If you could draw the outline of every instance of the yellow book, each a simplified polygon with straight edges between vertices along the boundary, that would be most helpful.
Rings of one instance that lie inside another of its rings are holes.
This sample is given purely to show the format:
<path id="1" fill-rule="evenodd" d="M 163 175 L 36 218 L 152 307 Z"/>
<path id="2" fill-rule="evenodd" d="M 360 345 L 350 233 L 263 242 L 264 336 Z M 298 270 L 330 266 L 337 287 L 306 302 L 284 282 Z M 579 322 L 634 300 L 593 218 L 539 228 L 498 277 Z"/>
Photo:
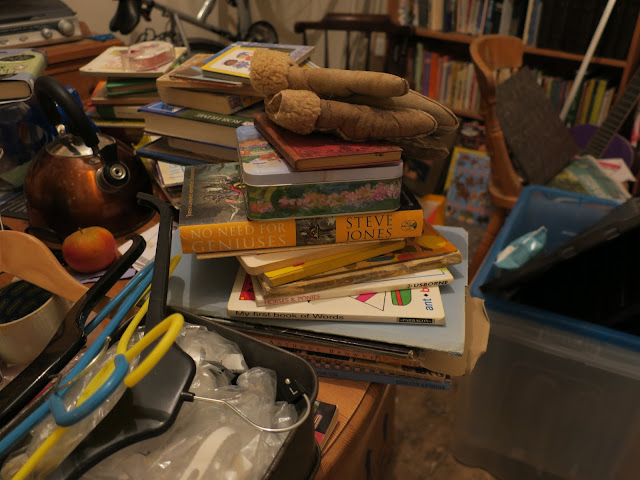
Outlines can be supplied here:
<path id="1" fill-rule="evenodd" d="M 322 273 L 354 263 L 375 257 L 404 248 L 405 244 L 405 240 L 399 240 L 394 242 L 386 242 L 373 247 L 369 246 L 362 246 L 359 250 L 348 252 L 343 252 L 322 258 L 310 260 L 299 264 L 264 272 L 259 275 L 260 279 L 272 287 L 281 285 L 317 274 Z"/>
<path id="2" fill-rule="evenodd" d="M 589 115 L 588 123 L 593 124 L 597 124 L 600 113 L 602 107 L 604 94 L 607 88 L 607 79 L 598 79 L 597 84 L 595 88 L 594 93 L 592 104 Z"/>

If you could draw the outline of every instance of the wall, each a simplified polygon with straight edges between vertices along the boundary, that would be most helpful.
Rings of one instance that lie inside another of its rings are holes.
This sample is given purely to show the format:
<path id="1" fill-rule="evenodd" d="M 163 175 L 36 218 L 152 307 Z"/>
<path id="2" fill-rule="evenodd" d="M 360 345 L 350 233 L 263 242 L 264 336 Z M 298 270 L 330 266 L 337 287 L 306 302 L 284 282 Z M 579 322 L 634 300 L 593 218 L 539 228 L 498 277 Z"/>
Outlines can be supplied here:
<path id="1" fill-rule="evenodd" d="M 293 32 L 294 23 L 299 20 L 319 21 L 326 12 L 386 13 L 386 0 L 332 0 L 318 1 L 306 0 L 302 1 L 292 0 L 249 0 L 253 21 L 266 20 L 273 25 L 278 33 L 280 43 L 290 43 L 297 44 L 302 42 L 302 36 Z M 79 20 L 86 22 L 93 33 L 109 33 L 109 23 L 117 8 L 117 2 L 113 0 L 64 0 L 67 5 L 77 12 Z M 237 27 L 236 10 L 223 0 L 218 1 L 208 20 L 233 32 Z M 162 32 L 167 21 L 156 9 L 152 14 L 152 21 L 148 22 L 143 19 L 132 34 L 125 36 L 118 34 L 127 44 L 134 43 L 145 28 L 152 27 L 158 32 Z M 203 0 L 161 0 L 159 2 L 195 16 Z M 317 47 L 311 59 L 323 67 L 324 61 L 324 47 L 323 32 L 318 31 L 308 34 L 308 41 Z M 330 53 L 342 52 L 346 38 L 344 34 L 335 33 L 330 36 Z M 184 26 L 188 36 L 216 38 L 214 34 L 184 23 Z M 343 55 L 334 54 L 330 59 L 330 67 L 342 67 L 344 63 Z M 351 37 L 354 48 L 363 45 L 362 39 Z"/>

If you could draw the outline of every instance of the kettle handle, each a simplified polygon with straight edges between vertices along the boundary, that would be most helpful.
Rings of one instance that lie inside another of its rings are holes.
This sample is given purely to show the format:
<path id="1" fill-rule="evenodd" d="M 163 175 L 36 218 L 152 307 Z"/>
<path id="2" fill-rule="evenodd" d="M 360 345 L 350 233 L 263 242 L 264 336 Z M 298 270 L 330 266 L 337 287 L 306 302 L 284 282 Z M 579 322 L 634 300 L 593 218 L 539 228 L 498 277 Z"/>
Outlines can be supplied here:
<path id="1" fill-rule="evenodd" d="M 72 133 L 81 137 L 86 145 L 93 149 L 98 146 L 99 140 L 97 135 L 82 108 L 60 82 L 51 76 L 41 76 L 36 79 L 34 86 L 34 90 L 38 101 L 48 120 L 55 126 L 62 124 L 62 118 L 57 108 L 56 103 L 66 113 L 69 119 L 70 129 Z"/>

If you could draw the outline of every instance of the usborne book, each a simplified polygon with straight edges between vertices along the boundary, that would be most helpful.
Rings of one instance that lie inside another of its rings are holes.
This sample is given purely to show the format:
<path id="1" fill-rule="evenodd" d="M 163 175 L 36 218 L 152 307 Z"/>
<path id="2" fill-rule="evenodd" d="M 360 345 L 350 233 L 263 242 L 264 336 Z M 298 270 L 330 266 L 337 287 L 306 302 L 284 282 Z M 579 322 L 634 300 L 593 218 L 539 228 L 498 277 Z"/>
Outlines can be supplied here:
<path id="1" fill-rule="evenodd" d="M 294 265 L 282 267 L 259 274 L 259 278 L 269 286 L 273 287 L 345 266 L 363 260 L 386 254 L 400 249 L 404 247 L 405 243 L 404 239 L 400 239 L 392 242 L 383 242 L 372 246 L 362 245 L 357 249 L 353 251 L 336 253 L 323 258 L 312 259 L 303 261 Z"/>
<path id="2" fill-rule="evenodd" d="M 218 113 L 226 114 L 228 115 L 246 108 L 263 100 L 263 97 L 259 96 L 236 95 L 228 94 L 168 87 L 164 86 L 158 86 L 158 92 L 162 100 L 166 103 Z"/>
<path id="3" fill-rule="evenodd" d="M 43 51 L 35 49 L 6 49 L 0 51 L 0 104 L 9 102 L 26 101 L 31 97 L 35 80 L 43 73 L 47 65 L 47 59 L 46 55 Z"/>
<path id="4" fill-rule="evenodd" d="M 249 321 L 263 319 L 287 319 L 346 322 L 391 323 L 429 325 L 445 325 L 445 314 L 438 286 L 407 290 L 398 290 L 347 297 L 342 297 L 291 304 L 272 306 L 260 306 L 256 304 L 251 278 L 240 266 L 228 301 L 227 310 L 229 317 L 245 319 Z"/>
<path id="5" fill-rule="evenodd" d="M 461 262 L 462 258 L 461 252 L 432 226 L 424 221 L 422 236 L 406 239 L 406 245 L 403 249 L 381 256 L 362 261 L 321 274 L 316 275 L 282 285 L 273 287 L 261 282 L 265 295 L 296 295 L 350 284 L 358 282 L 383 279 L 456 264 Z"/>
<path id="6" fill-rule="evenodd" d="M 264 113 L 254 115 L 254 126 L 295 170 L 310 170 L 336 168 L 347 168 L 401 161 L 402 149 L 398 146 L 382 142 L 350 142 L 333 135 L 317 132 L 306 135 L 297 134 L 281 127 L 270 120 Z"/>
<path id="7" fill-rule="evenodd" d="M 225 115 L 168 104 L 161 101 L 142 106 L 140 110 L 144 114 L 145 128 L 151 133 L 162 135 L 176 136 L 192 140 L 211 143 L 228 147 L 236 147 L 236 127 L 243 125 L 250 125 L 253 121 L 253 115 L 248 113 L 244 116 L 240 115 Z"/>
<path id="8" fill-rule="evenodd" d="M 444 267 L 406 275 L 402 275 L 385 279 L 346 284 L 339 287 L 307 292 L 295 295 L 273 295 L 265 296 L 257 278 L 252 278 L 254 287 L 255 300 L 257 305 L 276 305 L 348 296 L 397 290 L 410 289 L 432 286 L 438 286 L 448 284 L 453 281 L 453 275 Z"/>
<path id="9" fill-rule="evenodd" d="M 393 212 L 283 219 L 264 221 L 251 221 L 247 218 L 240 171 L 238 163 L 209 164 L 186 168 L 183 189 L 183 201 L 179 221 L 179 230 L 183 253 L 223 252 L 309 245 L 324 245 L 373 240 L 395 239 L 420 236 L 423 224 L 423 212 L 419 203 L 408 190 L 402 189 L 400 208 Z"/>
<path id="10" fill-rule="evenodd" d="M 211 56 L 202 66 L 203 75 L 210 77 L 237 81 L 248 84 L 250 83 L 250 65 L 253 54 L 258 48 L 265 48 L 282 51 L 288 53 L 292 59 L 299 64 L 308 59 L 314 49 L 314 46 L 294 45 L 261 43 L 255 42 L 235 42 Z"/>

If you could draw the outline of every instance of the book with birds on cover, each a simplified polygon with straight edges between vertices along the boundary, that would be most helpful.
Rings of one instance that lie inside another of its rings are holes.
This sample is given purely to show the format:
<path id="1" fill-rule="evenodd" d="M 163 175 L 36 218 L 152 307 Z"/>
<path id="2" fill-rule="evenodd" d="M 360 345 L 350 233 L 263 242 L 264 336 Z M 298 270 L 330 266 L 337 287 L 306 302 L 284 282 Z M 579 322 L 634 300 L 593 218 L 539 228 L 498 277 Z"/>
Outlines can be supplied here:
<path id="1" fill-rule="evenodd" d="M 402 188 L 400 208 L 392 212 L 356 214 L 257 221 L 252 221 L 247 218 L 243 192 L 244 188 L 238 163 L 214 164 L 187 166 L 183 188 L 183 200 L 179 218 L 179 232 L 184 253 L 230 252 L 256 249 L 335 244 L 373 240 L 397 239 L 420 236 L 423 226 L 423 211 L 421 205 L 408 190 Z"/>

